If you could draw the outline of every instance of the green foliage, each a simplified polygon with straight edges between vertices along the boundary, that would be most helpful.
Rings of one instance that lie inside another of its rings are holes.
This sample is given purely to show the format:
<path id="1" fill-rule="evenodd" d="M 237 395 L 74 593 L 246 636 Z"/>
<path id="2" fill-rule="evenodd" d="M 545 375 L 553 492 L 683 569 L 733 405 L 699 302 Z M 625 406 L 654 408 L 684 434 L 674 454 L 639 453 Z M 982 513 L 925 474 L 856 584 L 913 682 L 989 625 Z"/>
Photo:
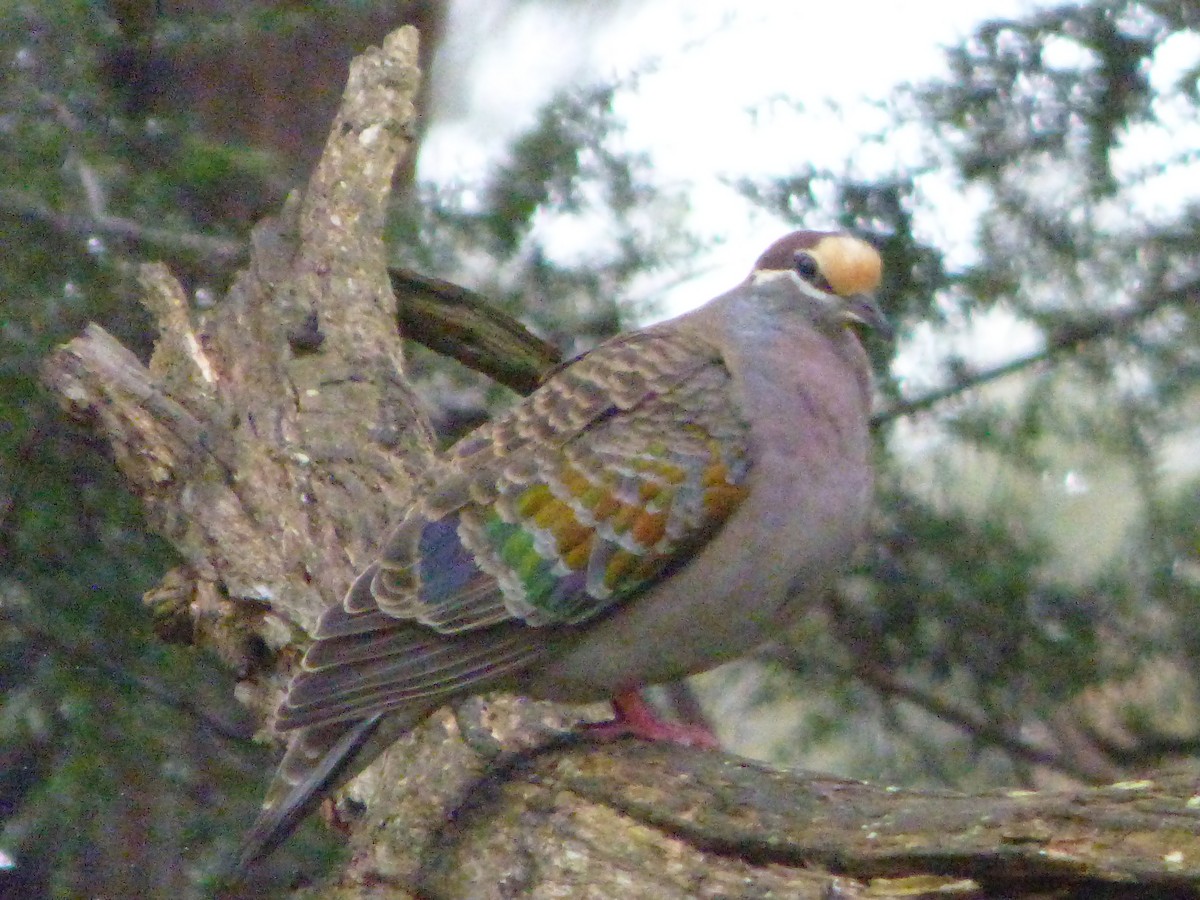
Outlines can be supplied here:
<path id="1" fill-rule="evenodd" d="M 0 53 L 11 69 L 0 82 L 0 243 L 5 249 L 0 271 L 0 678 L 5 687 L 0 709 L 0 846 L 33 876 L 20 890 L 31 895 L 117 895 L 146 886 L 138 862 L 161 864 L 177 888 L 187 889 L 187 871 L 213 865 L 216 851 L 230 852 L 238 824 L 251 819 L 270 754 L 250 741 L 250 722 L 230 712 L 232 676 L 214 661 L 185 648 L 166 648 L 153 637 L 140 598 L 174 561 L 171 551 L 148 531 L 138 504 L 125 489 L 104 444 L 67 421 L 37 379 L 44 356 L 95 320 L 137 352 L 149 354 L 149 316 L 133 301 L 131 265 L 143 259 L 138 241 L 101 225 L 102 216 L 120 216 L 140 227 L 198 227 L 182 198 L 216 230 L 245 229 L 211 212 L 238 177 L 265 178 L 261 155 L 187 134 L 187 118 L 129 116 L 104 71 L 118 37 L 95 3 L 7 3 Z M 9 894 L 9 871 L 0 871 L 0 894 Z M 208 840 L 188 845 L 187 837 L 204 832 Z"/>
<path id="2" fill-rule="evenodd" d="M 542 110 L 533 129 L 520 137 L 512 148 L 510 159 L 493 174 L 485 192 L 483 222 L 494 239 L 497 256 L 509 256 L 533 227 L 536 215 L 548 208 L 576 214 L 597 201 L 586 196 L 586 189 L 600 187 L 599 206 L 619 217 L 646 200 L 647 191 L 639 187 L 639 174 L 644 182 L 648 161 L 643 158 L 633 160 L 611 148 L 621 129 L 612 109 L 617 86 L 603 85 L 559 95 Z"/>

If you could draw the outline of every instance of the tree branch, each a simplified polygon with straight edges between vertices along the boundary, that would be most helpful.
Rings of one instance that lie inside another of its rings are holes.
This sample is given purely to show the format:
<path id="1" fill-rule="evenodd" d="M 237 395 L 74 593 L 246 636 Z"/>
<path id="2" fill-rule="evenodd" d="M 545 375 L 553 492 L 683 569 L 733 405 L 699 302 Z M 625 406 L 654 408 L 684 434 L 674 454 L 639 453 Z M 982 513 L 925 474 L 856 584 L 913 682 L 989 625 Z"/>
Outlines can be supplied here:
<path id="1" fill-rule="evenodd" d="M 425 898 L 488 896 L 496 883 L 509 886 L 508 895 L 545 896 L 695 897 L 699 896 L 862 897 L 1142 897 L 1153 896 L 1196 897 L 1200 876 L 1200 817 L 1187 811 L 1193 780 L 1143 781 L 1069 792 L 996 791 L 974 796 L 948 791 L 907 791 L 806 772 L 787 772 L 709 752 L 627 742 L 600 752 L 585 745 L 521 755 L 494 766 L 451 814 L 426 855 L 427 865 L 404 887 Z M 554 847 L 569 849 L 566 859 L 555 854 Z"/>
<path id="2" fill-rule="evenodd" d="M 931 391 L 910 400 L 899 402 L 873 416 L 872 425 L 876 427 L 898 418 L 931 408 L 946 400 L 975 388 L 1052 360 L 1087 343 L 1117 335 L 1130 329 L 1166 307 L 1200 302 L 1200 287 L 1189 285 L 1183 288 L 1165 292 L 1129 308 L 1091 319 L 1065 324 L 1047 335 L 1044 348 L 990 368 L 958 378 L 954 383 Z"/>
<path id="3" fill-rule="evenodd" d="M 402 267 L 389 267 L 388 273 L 398 301 L 397 322 L 402 335 L 467 366 L 520 393 L 531 392 L 547 371 L 562 361 L 557 347 L 536 337 L 517 320 L 500 310 L 482 295 L 461 286 Z M 99 236 L 131 243 L 147 254 L 162 254 L 187 260 L 214 274 L 223 275 L 245 259 L 250 247 L 246 242 L 172 229 L 156 228 L 128 218 L 98 213 L 71 213 L 54 211 L 28 192 L 0 189 L 0 213 L 49 228 L 65 236 L 86 239 Z"/>
<path id="4" fill-rule="evenodd" d="M 999 748 L 1015 759 L 1034 765 L 1043 766 L 1062 773 L 1082 782 L 1096 784 L 1111 781 L 1120 774 L 1114 766 L 1083 763 L 1056 750 L 1039 746 L 1016 732 L 1005 728 L 978 712 L 940 697 L 901 678 L 875 664 L 864 663 L 854 667 L 856 676 L 883 694 L 908 701 L 934 716 L 959 728 L 976 741 Z"/>
<path id="5" fill-rule="evenodd" d="M 398 299 L 398 320 L 402 334 L 487 376 L 524 395 L 536 388 L 548 371 L 562 361 L 557 348 L 532 334 L 518 321 L 500 310 L 481 295 L 453 283 L 425 276 L 406 268 L 392 267 L 388 272 Z"/>
<path id="6" fill-rule="evenodd" d="M 83 240 L 99 236 L 129 242 L 149 253 L 185 257 L 213 271 L 227 272 L 244 259 L 248 248 L 244 242 L 174 229 L 155 227 L 124 217 L 98 213 L 80 214 L 53 210 L 31 193 L 9 189 L 0 189 L 0 213 L 28 223 L 47 227 L 56 232 Z"/>

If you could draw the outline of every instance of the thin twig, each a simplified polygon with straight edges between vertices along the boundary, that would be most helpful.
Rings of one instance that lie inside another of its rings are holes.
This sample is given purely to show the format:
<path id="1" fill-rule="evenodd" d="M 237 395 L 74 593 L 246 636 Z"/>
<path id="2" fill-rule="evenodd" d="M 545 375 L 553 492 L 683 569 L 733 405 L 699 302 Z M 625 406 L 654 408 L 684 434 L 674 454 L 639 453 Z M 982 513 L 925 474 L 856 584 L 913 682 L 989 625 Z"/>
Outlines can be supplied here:
<path id="1" fill-rule="evenodd" d="M 88 215 L 55 211 L 29 192 L 4 189 L 0 191 L 0 213 L 48 227 L 62 234 L 86 239 L 98 235 L 131 242 L 148 249 L 197 259 L 207 267 L 218 270 L 228 270 L 244 258 L 248 250 L 247 242 L 192 233 L 187 231 L 149 226 L 135 220 L 115 215 Z"/>
<path id="2" fill-rule="evenodd" d="M 239 727 L 217 718 L 177 692 L 146 676 L 133 673 L 130 660 L 122 660 L 120 653 L 109 647 L 93 648 L 77 642 L 68 642 L 55 633 L 42 627 L 10 604 L 5 610 L 5 615 L 13 618 L 16 628 L 40 648 L 70 663 L 94 669 L 116 684 L 137 690 L 166 707 L 194 719 L 216 736 L 241 748 L 253 747 L 252 729 Z"/>
<path id="3" fill-rule="evenodd" d="M 1037 746 L 1013 732 L 993 722 L 980 713 L 950 702 L 889 672 L 877 664 L 863 662 L 855 666 L 855 674 L 864 682 L 884 694 L 911 702 L 940 719 L 958 727 L 977 740 L 998 747 L 1015 758 L 1034 764 L 1055 769 L 1087 783 L 1100 784 L 1111 780 L 1111 773 L 1084 766 L 1056 751 Z"/>
<path id="4" fill-rule="evenodd" d="M 1155 298 L 1109 315 L 1089 320 L 1065 324 L 1049 334 L 1044 348 L 993 367 L 961 377 L 951 384 L 906 401 L 899 402 L 873 416 L 872 425 L 876 427 L 903 416 L 928 409 L 943 401 L 979 386 L 1011 375 L 1052 359 L 1071 349 L 1090 342 L 1119 334 L 1166 307 L 1198 302 L 1200 290 L 1195 284 L 1185 288 L 1165 293 Z"/>

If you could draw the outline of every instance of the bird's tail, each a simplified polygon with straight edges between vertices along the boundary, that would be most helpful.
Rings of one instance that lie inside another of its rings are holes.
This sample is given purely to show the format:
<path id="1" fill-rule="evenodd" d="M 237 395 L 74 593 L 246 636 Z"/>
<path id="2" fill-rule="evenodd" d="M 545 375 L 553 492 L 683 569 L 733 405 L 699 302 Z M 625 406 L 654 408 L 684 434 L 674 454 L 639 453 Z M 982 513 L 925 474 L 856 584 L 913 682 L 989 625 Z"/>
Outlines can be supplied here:
<path id="1" fill-rule="evenodd" d="M 259 816 L 243 840 L 237 863 L 230 873 L 235 879 L 282 843 L 328 792 L 343 784 L 360 772 L 403 732 L 412 728 L 428 714 L 429 710 L 400 713 L 378 713 L 366 719 L 343 721 L 300 729 L 294 732 L 282 761 L 268 790 Z"/>

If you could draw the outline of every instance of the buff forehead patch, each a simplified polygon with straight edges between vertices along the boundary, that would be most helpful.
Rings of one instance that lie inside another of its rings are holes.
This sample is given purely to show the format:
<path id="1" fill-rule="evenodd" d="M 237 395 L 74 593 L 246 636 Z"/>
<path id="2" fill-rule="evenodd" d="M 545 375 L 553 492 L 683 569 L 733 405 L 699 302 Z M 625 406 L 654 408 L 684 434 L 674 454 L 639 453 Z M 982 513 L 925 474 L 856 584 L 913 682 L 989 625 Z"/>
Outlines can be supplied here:
<path id="1" fill-rule="evenodd" d="M 877 251 L 868 243 L 854 236 L 843 234 L 834 234 L 823 237 L 809 252 L 819 261 L 822 273 L 834 291 L 841 296 L 872 292 L 878 287 L 882 274 L 882 261 Z"/>

